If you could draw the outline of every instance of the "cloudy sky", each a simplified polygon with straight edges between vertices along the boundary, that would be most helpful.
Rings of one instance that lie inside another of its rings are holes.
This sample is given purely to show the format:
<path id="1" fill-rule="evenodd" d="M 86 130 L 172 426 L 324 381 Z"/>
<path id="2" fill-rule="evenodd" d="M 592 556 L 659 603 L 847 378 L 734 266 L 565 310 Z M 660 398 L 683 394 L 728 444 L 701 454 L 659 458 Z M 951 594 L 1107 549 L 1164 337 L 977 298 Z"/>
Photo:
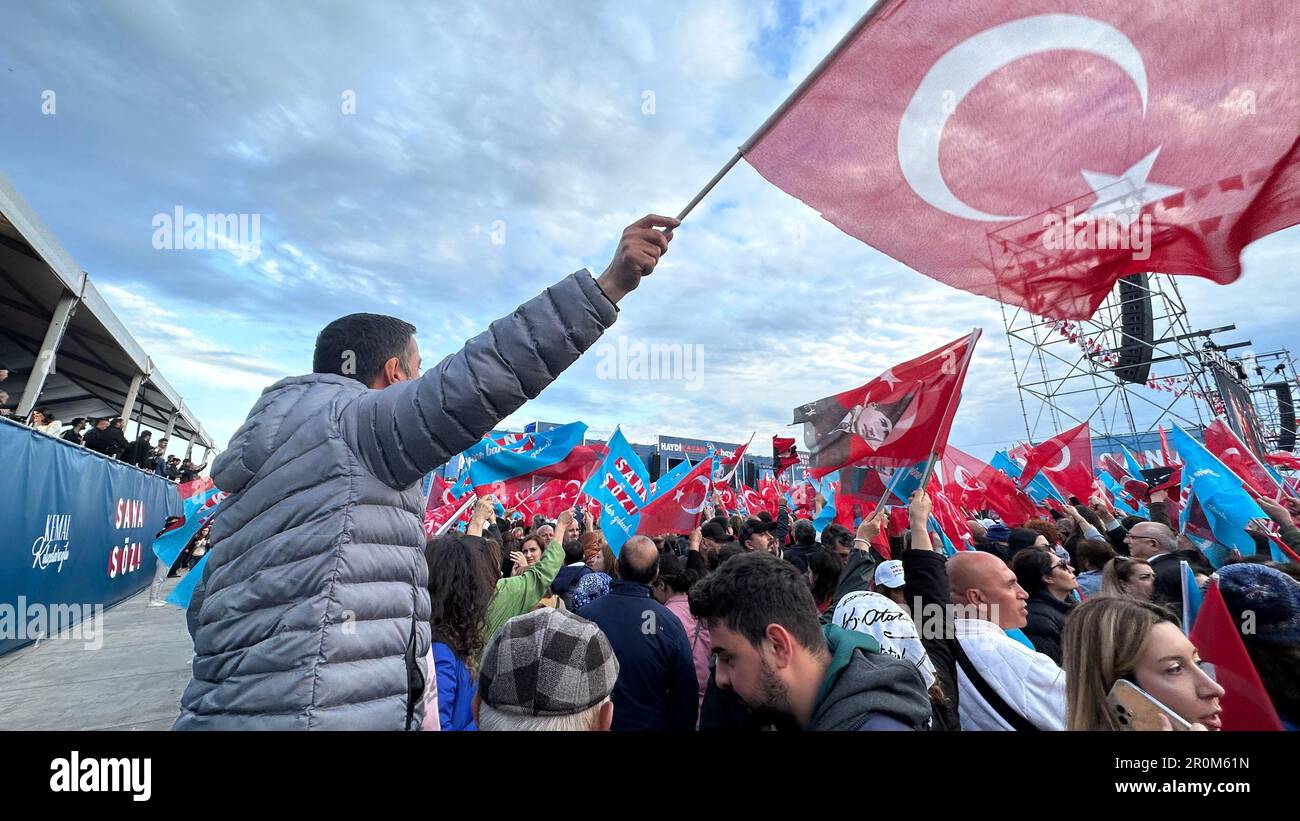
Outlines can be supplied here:
<path id="1" fill-rule="evenodd" d="M 309 371 L 313 336 L 331 318 L 357 311 L 391 313 L 415 323 L 426 363 L 436 361 L 544 287 L 583 266 L 602 271 L 624 226 L 645 212 L 676 213 L 866 9 L 864 0 L 707 0 L 671 3 L 489 0 L 412 3 L 45 2 L 9 5 L 0 42 L 0 168 L 84 269 L 222 446 L 262 389 L 280 377 Z M 860 384 L 887 367 L 981 326 L 985 329 L 951 441 L 984 457 L 1025 436 L 998 305 L 940 285 L 839 232 L 741 163 L 686 222 L 656 274 L 626 300 L 608 341 L 700 345 L 702 370 L 696 381 L 601 380 L 596 355 L 585 358 L 507 422 L 584 420 L 600 436 L 621 422 L 632 441 L 649 442 L 659 433 L 738 441 L 785 431 L 793 406 Z M 1299 235 L 1293 228 L 1250 247 L 1242 280 L 1229 288 L 1183 279 L 1192 322 L 1203 327 L 1236 322 L 1258 351 L 1297 343 L 1292 300 Z M 188 212 L 259 214 L 260 252 L 155 250 L 153 219 L 180 207 Z M 55 92 L 56 114 L 41 113 L 46 90 Z"/>

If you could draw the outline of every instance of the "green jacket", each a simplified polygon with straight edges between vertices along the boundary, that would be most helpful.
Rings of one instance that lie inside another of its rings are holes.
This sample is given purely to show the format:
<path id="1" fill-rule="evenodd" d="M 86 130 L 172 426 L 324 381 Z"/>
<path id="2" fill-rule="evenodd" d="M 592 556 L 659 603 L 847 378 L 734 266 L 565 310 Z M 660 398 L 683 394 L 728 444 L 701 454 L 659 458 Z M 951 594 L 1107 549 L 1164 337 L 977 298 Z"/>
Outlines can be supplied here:
<path id="1" fill-rule="evenodd" d="M 519 576 L 503 577 L 497 583 L 496 590 L 488 606 L 485 619 L 483 648 L 487 645 L 493 635 L 511 618 L 530 612 L 549 591 L 549 587 L 563 564 L 564 552 L 560 542 L 553 540 L 543 554 L 539 561 Z M 482 650 L 475 664 L 481 661 Z"/>

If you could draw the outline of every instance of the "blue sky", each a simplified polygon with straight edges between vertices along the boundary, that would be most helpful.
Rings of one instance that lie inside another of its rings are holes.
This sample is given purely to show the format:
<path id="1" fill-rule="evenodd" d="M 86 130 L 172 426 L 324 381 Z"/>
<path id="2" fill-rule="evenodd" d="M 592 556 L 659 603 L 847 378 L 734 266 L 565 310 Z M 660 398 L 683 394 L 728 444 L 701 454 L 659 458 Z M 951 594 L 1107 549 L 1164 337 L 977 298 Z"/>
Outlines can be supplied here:
<path id="1" fill-rule="evenodd" d="M 577 268 L 604 269 L 622 227 L 645 212 L 676 213 L 860 15 L 867 3 L 731 0 L 655 4 L 644 2 L 235 3 L 12 3 L 0 41 L 0 146 L 3 171 L 83 267 L 219 443 L 224 445 L 265 385 L 308 369 L 315 332 L 334 317 L 359 310 L 395 314 L 416 324 L 425 362 L 436 362 L 498 317 Z M 951 441 L 983 456 L 1024 436 L 997 305 L 931 281 L 837 231 L 741 163 L 680 230 L 661 268 L 628 300 L 608 340 L 703 346 L 699 382 L 599 379 L 596 357 L 586 357 L 508 421 L 584 419 L 599 436 L 621 423 L 632 441 L 648 442 L 658 433 L 742 441 L 786 431 L 793 406 L 863 383 L 887 367 L 981 326 L 986 329 Z M 1237 322 L 1258 351 L 1296 343 L 1291 295 L 1300 233 L 1292 228 L 1248 248 L 1245 277 L 1230 287 L 1182 281 L 1193 323 L 1208 326 Z M 198 213 L 257 213 L 261 220 L 260 254 L 155 250 L 151 220 L 178 207 Z M 56 92 L 56 114 L 40 112 L 45 90 Z M 343 113 L 344 93 L 355 95 L 355 114 Z"/>

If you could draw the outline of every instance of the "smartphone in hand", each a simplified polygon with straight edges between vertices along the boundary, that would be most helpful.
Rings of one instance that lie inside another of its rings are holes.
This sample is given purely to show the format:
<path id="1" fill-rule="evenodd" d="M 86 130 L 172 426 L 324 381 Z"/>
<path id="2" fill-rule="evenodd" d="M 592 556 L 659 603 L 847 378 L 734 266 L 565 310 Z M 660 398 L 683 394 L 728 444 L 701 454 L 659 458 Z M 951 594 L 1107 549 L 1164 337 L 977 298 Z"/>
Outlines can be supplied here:
<path id="1" fill-rule="evenodd" d="M 1126 730 L 1151 731 L 1159 731 L 1165 728 L 1159 717 L 1165 716 L 1175 731 L 1186 731 L 1191 729 L 1191 725 L 1179 715 L 1131 682 L 1121 679 L 1114 684 L 1107 697 L 1108 705 L 1119 724 Z"/>

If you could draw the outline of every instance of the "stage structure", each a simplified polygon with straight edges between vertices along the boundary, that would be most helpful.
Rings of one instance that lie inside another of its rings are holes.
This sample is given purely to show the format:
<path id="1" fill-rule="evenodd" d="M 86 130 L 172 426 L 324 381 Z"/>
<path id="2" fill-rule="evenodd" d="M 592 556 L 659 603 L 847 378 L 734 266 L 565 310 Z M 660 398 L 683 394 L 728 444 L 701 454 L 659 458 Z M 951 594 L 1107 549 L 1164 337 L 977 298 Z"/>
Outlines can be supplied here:
<path id="1" fill-rule="evenodd" d="M 1192 327 L 1174 276 L 1136 272 L 1121 279 L 1092 317 L 1086 320 L 1053 320 L 1003 301 L 1002 311 L 1027 441 L 1036 443 L 1087 420 L 1095 440 L 1108 438 L 1138 451 L 1151 451 L 1160 429 L 1177 425 L 1195 435 L 1223 409 L 1215 373 L 1227 359 L 1222 352 L 1249 346 L 1250 342 L 1218 343 L 1213 335 L 1235 330 L 1235 324 L 1202 330 Z M 1174 228 L 1152 224 L 1141 212 L 1141 197 L 1125 179 L 1095 195 L 1088 194 L 989 233 L 989 259 L 1000 283 L 1019 283 L 1018 301 L 1046 309 L 1065 282 L 1094 271 L 1099 264 L 1123 265 L 1140 256 L 1139 240 L 1146 247 L 1161 243 Z M 1062 246 L 1059 238 L 1078 229 L 1085 213 L 1110 214 L 1098 224 L 1096 238 L 1101 251 Z"/>
<path id="2" fill-rule="evenodd" d="M 1265 446 L 1269 451 L 1294 451 L 1296 444 L 1296 427 L 1295 400 L 1300 389 L 1294 358 L 1286 348 L 1262 353 L 1248 353 L 1232 361 L 1238 376 L 1244 376 L 1243 383 L 1249 395 Z"/>

